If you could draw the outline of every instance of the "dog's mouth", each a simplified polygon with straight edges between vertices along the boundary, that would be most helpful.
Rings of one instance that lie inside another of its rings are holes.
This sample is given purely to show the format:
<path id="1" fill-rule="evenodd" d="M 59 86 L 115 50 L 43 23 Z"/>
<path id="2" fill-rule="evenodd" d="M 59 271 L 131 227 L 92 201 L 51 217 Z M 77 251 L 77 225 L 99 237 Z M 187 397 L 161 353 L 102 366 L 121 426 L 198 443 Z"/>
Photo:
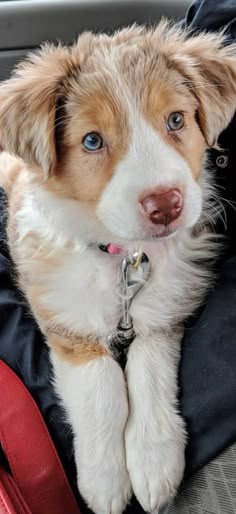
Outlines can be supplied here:
<path id="1" fill-rule="evenodd" d="M 103 243 L 96 244 L 100 250 L 111 255 L 118 255 L 125 252 L 125 245 L 118 245 L 114 243 L 103 244 Z M 150 235 L 152 236 L 147 239 L 143 239 L 143 241 L 150 241 L 167 238 L 173 235 L 176 231 L 176 229 L 172 229 L 169 227 L 165 227 L 163 230 L 156 234 Z"/>
<path id="2" fill-rule="evenodd" d="M 165 227 L 159 232 L 153 235 L 152 234 L 152 239 L 160 239 L 169 237 L 174 234 L 177 230 L 178 229 L 171 228 L 168 226 L 166 227 Z"/>

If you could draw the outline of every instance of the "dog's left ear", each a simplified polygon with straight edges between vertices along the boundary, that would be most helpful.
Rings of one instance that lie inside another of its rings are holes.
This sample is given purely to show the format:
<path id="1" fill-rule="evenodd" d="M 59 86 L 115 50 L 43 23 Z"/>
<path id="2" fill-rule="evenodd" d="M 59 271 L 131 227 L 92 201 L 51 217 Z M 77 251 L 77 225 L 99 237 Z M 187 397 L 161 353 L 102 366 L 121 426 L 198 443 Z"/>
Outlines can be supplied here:
<path id="1" fill-rule="evenodd" d="M 221 34 L 201 34 L 193 37 L 187 37 L 179 50 L 179 54 L 176 61 L 181 73 L 185 75 L 186 81 L 197 99 L 199 107 L 197 114 L 199 124 L 208 146 L 211 147 L 215 145 L 220 134 L 227 126 L 233 117 L 236 107 L 236 45 L 227 45 L 225 37 Z"/>
<path id="2" fill-rule="evenodd" d="M 35 164 L 44 170 L 46 178 L 56 165 L 55 126 L 56 108 L 58 97 L 64 94 L 65 80 L 73 71 L 74 63 L 69 50 L 60 46 L 57 47 L 46 45 L 37 53 L 30 55 L 28 59 L 18 66 L 10 79 L 0 84 L 0 145 L 8 152 L 18 156 L 28 162 Z"/>

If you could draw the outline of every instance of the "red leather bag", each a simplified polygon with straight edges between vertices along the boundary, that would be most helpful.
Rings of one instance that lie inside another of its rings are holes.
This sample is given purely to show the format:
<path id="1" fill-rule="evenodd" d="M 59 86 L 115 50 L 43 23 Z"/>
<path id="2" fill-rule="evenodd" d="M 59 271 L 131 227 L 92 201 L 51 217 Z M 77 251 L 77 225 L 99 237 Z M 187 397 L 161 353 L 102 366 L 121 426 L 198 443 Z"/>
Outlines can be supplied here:
<path id="1" fill-rule="evenodd" d="M 79 510 L 59 458 L 39 410 L 28 391 L 17 376 L 4 362 L 0 360 L 0 443 L 10 467 L 10 472 L 0 464 L 0 514 L 80 514 Z"/>

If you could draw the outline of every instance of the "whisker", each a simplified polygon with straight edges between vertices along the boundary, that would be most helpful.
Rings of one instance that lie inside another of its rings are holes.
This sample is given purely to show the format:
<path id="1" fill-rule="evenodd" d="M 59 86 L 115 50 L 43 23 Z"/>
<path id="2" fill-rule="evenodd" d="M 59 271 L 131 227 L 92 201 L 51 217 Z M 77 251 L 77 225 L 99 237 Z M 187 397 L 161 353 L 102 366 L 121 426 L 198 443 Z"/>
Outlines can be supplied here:
<path id="1" fill-rule="evenodd" d="M 227 218 L 225 208 L 219 198 L 214 198 L 215 202 L 216 203 L 210 202 L 212 203 L 206 203 L 205 206 L 207 211 L 210 212 L 213 210 L 214 211 L 213 216 L 214 218 L 214 212 L 216 218 L 220 218 L 224 226 L 225 230 L 227 229 Z M 220 208 L 216 208 L 218 204 Z"/>
<path id="2" fill-rule="evenodd" d="M 236 210 L 236 201 L 230 200 L 225 198 L 221 196 L 221 200 L 230 206 L 234 209 Z"/>

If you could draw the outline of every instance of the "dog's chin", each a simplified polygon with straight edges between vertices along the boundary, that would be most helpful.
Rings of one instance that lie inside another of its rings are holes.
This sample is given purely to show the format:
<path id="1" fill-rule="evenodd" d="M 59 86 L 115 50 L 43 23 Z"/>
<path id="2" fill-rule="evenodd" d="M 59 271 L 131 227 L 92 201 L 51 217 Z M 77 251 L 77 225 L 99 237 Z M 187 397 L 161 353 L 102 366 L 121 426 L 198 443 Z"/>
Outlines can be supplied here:
<path id="1" fill-rule="evenodd" d="M 100 220 L 100 230 L 97 231 L 96 238 L 97 243 L 107 244 L 112 243 L 119 246 L 129 247 L 132 244 L 143 242 L 148 243 L 154 243 L 163 240 L 170 239 L 176 237 L 181 233 L 194 227 L 200 218 L 201 212 L 194 215 L 183 215 L 169 224 L 170 225 L 158 224 L 154 224 L 142 223 L 142 220 L 136 220 L 136 222 L 133 226 L 126 223 L 113 224 L 110 219 Z"/>
<path id="2" fill-rule="evenodd" d="M 155 241 L 163 239 L 167 239 L 173 237 L 178 232 L 185 227 L 180 226 L 176 227 L 166 226 L 160 226 L 155 230 L 153 230 L 150 232 L 143 231 L 138 237 L 130 238 L 128 239 L 137 239 L 140 241 L 148 242 Z"/>
<path id="3" fill-rule="evenodd" d="M 159 231 L 151 236 L 151 240 L 166 239 L 171 237 L 175 235 L 179 229 L 175 228 L 175 229 L 167 227 L 165 227 Z M 150 238 L 149 239 L 150 241 Z"/>
<path id="4" fill-rule="evenodd" d="M 98 234 L 96 238 L 98 244 L 112 244 L 123 247 L 130 247 L 133 243 L 133 245 L 142 243 L 156 243 L 176 237 L 181 233 L 192 228 L 198 220 L 181 220 L 168 225 L 158 225 L 151 227 L 143 227 L 136 231 L 137 230 L 132 231 L 120 230 L 115 227 L 112 231 L 112 227 L 106 227 L 107 230 L 109 230 L 107 234 L 100 234 L 100 240 Z"/>
<path id="5" fill-rule="evenodd" d="M 154 243 L 165 239 L 169 239 L 175 236 L 180 229 L 178 228 L 172 229 L 168 227 L 164 227 L 164 228 L 154 233 L 150 234 L 143 233 L 131 235 L 130 234 L 126 236 L 121 237 L 115 232 L 111 234 L 109 241 L 105 239 L 102 241 L 97 241 L 97 244 L 107 245 L 111 243 L 114 245 L 122 247 L 130 247 L 131 244 L 136 245 L 142 243 Z"/>

